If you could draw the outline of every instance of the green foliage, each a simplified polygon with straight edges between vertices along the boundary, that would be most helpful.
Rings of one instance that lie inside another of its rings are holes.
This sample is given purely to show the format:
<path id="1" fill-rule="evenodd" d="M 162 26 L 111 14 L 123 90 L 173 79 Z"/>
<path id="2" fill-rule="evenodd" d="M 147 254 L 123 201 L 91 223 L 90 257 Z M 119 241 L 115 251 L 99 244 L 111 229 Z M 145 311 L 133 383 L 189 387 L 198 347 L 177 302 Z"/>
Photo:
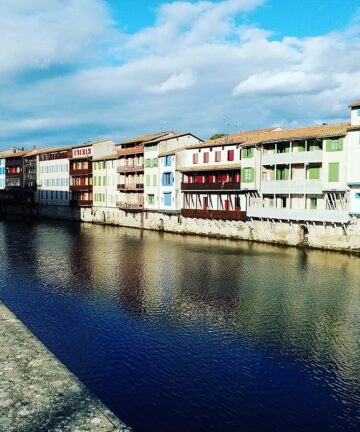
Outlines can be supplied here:
<path id="1" fill-rule="evenodd" d="M 214 140 L 227 136 L 227 134 L 221 133 L 217 133 L 219 134 L 215 134 L 210 137 L 209 140 Z"/>

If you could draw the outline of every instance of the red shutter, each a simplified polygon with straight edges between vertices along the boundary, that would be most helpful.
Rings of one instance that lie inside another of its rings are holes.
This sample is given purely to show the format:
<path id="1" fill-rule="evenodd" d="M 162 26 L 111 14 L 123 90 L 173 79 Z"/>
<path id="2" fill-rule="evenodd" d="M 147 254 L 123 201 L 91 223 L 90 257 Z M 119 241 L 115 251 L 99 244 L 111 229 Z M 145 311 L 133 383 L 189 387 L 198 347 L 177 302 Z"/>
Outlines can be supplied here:
<path id="1" fill-rule="evenodd" d="M 234 159 L 234 150 L 228 150 L 228 154 L 227 155 L 228 161 L 233 161 Z"/>

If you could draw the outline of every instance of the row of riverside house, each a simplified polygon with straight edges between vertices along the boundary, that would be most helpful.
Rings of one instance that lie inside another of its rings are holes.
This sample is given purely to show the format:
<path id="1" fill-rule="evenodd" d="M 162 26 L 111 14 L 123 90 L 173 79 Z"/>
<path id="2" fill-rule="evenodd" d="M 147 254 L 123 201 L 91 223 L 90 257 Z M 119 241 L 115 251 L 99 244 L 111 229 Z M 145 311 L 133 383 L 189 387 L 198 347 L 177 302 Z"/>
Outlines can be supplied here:
<path id="1" fill-rule="evenodd" d="M 204 142 L 190 133 L 164 132 L 141 136 L 118 143 L 111 140 L 93 141 L 74 146 L 46 148 L 26 151 L 14 148 L 0 153 L 0 199 L 2 203 L 103 208 L 111 208 L 126 212 L 158 212 L 166 214 L 178 214 L 186 218 L 230 220 L 265 219 L 320 223 L 347 224 L 351 218 L 360 216 L 360 100 L 351 105 L 351 122 L 286 130 L 274 128 L 243 132 Z"/>

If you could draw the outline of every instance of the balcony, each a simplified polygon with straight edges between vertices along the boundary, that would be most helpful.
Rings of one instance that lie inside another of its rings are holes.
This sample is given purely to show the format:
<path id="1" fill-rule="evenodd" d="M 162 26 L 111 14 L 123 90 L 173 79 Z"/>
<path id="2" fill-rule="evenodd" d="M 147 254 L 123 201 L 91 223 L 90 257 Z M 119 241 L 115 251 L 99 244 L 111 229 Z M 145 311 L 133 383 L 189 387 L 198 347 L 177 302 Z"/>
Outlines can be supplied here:
<path id="1" fill-rule="evenodd" d="M 91 207 L 93 203 L 92 200 L 70 200 L 70 206 L 75 207 Z"/>
<path id="2" fill-rule="evenodd" d="M 181 183 L 181 190 L 184 191 L 211 191 L 232 190 L 239 190 L 241 189 L 240 182 L 217 182 L 215 183 Z"/>
<path id="3" fill-rule="evenodd" d="M 144 171 L 144 165 L 137 165 L 135 166 L 121 166 L 117 167 L 117 172 L 122 174 L 131 173 L 141 172 Z"/>
<path id="4" fill-rule="evenodd" d="M 347 223 L 350 218 L 347 211 L 336 210 L 304 209 L 275 208 L 253 207 L 248 207 L 247 212 L 248 217 L 268 219 L 276 219 L 285 220 L 304 221 L 323 222 L 336 223 Z"/>
<path id="5" fill-rule="evenodd" d="M 118 184 L 117 187 L 118 191 L 123 192 L 143 192 L 144 190 L 144 184 L 137 183 L 139 184 Z"/>
<path id="6" fill-rule="evenodd" d="M 243 221 L 247 220 L 246 212 L 242 211 L 218 210 L 188 209 L 181 209 L 181 214 L 183 217 L 190 218 L 208 219 L 219 220 L 232 220 Z"/>
<path id="7" fill-rule="evenodd" d="M 118 150 L 119 151 L 117 153 L 119 157 L 124 156 L 135 155 L 144 153 L 144 146 L 133 146 L 135 147 L 126 148 Z"/>
<path id="8" fill-rule="evenodd" d="M 91 175 L 92 173 L 92 167 L 87 168 L 83 169 L 76 169 L 71 167 L 69 172 L 70 174 L 70 176 L 87 175 Z"/>
<path id="9" fill-rule="evenodd" d="M 137 203 L 129 203 L 118 201 L 116 203 L 117 208 L 128 211 L 139 211 L 143 210 L 143 204 Z"/>
<path id="10" fill-rule="evenodd" d="M 291 164 L 297 164 L 320 163 L 323 161 L 323 150 L 315 150 L 317 151 L 295 152 L 284 153 L 266 154 L 262 155 L 262 165 L 268 165 Z"/>
<path id="11" fill-rule="evenodd" d="M 261 188 L 263 194 L 290 194 L 288 193 L 297 194 L 321 194 L 323 189 L 322 186 L 322 182 L 319 180 L 312 180 L 304 179 L 302 180 L 263 180 Z"/>
<path id="12" fill-rule="evenodd" d="M 70 190 L 73 191 L 88 191 L 93 189 L 93 186 L 91 185 L 70 185 Z"/>

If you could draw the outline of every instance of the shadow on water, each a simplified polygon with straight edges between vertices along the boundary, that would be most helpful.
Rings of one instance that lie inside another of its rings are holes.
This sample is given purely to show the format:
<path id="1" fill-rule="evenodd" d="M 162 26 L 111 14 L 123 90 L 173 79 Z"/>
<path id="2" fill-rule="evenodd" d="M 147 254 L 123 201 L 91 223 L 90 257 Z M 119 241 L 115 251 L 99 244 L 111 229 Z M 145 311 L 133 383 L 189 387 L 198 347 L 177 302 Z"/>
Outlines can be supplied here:
<path id="1" fill-rule="evenodd" d="M 335 253 L 203 238 L 185 237 L 128 229 L 72 223 L 7 223 L 0 223 L 1 267 L 4 277 L 0 284 L 0 296 L 46 345 L 128 424 L 138 431 L 145 430 L 300 431 L 357 430 L 360 426 L 360 273 L 359 258 Z"/>

